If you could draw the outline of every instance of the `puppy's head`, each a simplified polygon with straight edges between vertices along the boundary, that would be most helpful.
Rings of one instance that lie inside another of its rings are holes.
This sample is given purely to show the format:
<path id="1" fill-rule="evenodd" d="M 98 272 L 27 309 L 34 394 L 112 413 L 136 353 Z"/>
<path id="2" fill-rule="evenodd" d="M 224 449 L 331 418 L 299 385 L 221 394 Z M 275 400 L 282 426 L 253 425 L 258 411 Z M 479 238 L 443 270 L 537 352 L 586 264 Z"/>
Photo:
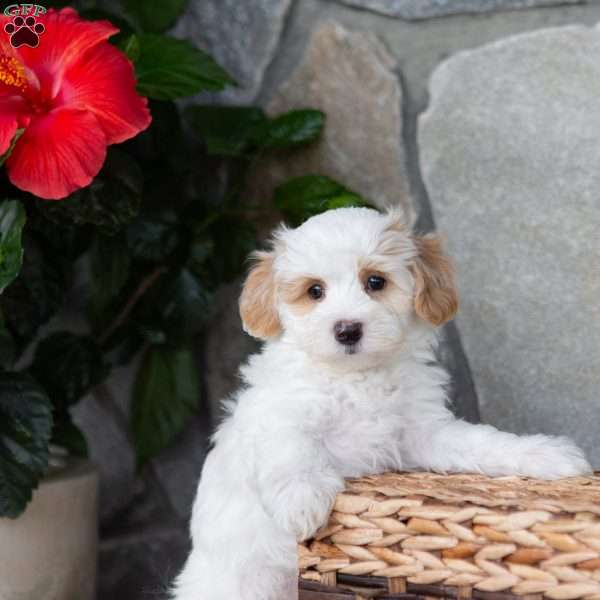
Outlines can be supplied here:
<path id="1" fill-rule="evenodd" d="M 245 330 L 255 337 L 267 340 L 280 336 L 304 350 L 317 361 L 345 364 L 352 369 L 374 366 L 401 347 L 415 330 L 426 323 L 437 327 L 454 317 L 458 303 L 451 262 L 443 252 L 439 239 L 433 235 L 415 236 L 407 228 L 397 212 L 382 213 L 366 208 L 349 208 L 329 211 L 310 219 L 296 229 L 281 228 L 273 235 L 273 250 L 256 253 L 240 299 L 240 310 Z"/>

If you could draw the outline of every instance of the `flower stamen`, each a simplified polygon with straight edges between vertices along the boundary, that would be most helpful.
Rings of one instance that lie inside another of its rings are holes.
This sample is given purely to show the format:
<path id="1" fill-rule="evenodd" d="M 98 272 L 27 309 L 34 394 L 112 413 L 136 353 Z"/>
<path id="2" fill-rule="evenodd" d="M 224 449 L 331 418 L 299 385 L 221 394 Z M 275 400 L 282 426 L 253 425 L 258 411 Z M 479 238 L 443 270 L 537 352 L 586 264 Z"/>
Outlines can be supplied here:
<path id="1" fill-rule="evenodd" d="M 26 91 L 28 83 L 24 66 L 16 58 L 2 54 L 0 54 L 0 86 L 3 85 L 10 88 L 14 88 L 22 94 Z"/>

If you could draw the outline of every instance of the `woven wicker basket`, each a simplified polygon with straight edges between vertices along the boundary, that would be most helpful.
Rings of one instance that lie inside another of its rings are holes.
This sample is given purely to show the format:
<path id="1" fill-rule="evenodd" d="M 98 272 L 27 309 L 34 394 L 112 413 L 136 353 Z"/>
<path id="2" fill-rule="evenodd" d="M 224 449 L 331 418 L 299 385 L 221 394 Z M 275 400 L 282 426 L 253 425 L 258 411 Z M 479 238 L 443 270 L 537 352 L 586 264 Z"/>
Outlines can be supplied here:
<path id="1" fill-rule="evenodd" d="M 600 473 L 593 477 L 580 477 L 551 482 L 512 477 L 492 479 L 476 475 L 440 475 L 428 473 L 388 474 L 347 481 L 347 490 L 338 496 L 328 524 L 311 539 L 299 546 L 300 576 L 300 599 L 305 600 L 346 600 L 370 598 L 443 598 L 487 600 L 527 596 L 535 598 L 600 600 Z"/>

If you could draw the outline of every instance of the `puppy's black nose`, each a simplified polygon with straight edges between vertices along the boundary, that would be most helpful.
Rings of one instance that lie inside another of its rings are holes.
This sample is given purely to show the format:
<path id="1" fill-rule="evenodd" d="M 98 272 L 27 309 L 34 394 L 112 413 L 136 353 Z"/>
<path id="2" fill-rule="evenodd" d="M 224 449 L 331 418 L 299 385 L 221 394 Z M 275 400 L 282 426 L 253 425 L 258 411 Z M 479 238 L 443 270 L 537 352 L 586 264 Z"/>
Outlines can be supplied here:
<path id="1" fill-rule="evenodd" d="M 362 337 L 362 323 L 355 321 L 338 321 L 334 326 L 334 332 L 336 340 L 343 345 L 353 345 L 359 342 Z"/>

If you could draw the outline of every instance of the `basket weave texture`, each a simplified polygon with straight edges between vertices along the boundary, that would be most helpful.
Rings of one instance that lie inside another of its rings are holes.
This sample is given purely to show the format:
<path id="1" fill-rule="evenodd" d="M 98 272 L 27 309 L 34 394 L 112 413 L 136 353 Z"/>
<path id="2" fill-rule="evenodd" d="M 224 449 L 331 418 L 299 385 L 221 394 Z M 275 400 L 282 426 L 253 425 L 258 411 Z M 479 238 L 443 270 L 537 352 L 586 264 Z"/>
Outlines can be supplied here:
<path id="1" fill-rule="evenodd" d="M 585 599 L 600 600 L 600 474 L 549 482 L 516 477 L 493 478 L 477 475 L 441 475 L 429 473 L 386 474 L 347 481 L 347 490 L 338 495 L 328 523 L 314 537 L 299 546 L 301 589 L 301 598 L 407 598 L 407 592 L 421 596 L 488 599 L 503 595 L 545 597 L 555 600 Z"/>

